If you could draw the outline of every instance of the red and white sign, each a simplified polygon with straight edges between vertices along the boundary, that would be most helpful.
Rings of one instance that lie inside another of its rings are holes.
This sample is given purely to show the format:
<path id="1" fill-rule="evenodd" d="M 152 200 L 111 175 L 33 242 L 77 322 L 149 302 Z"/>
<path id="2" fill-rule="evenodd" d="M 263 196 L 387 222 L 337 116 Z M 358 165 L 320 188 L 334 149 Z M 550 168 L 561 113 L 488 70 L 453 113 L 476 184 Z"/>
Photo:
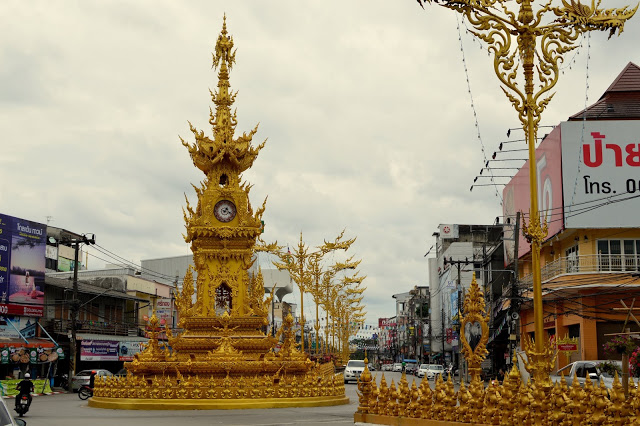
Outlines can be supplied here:
<path id="1" fill-rule="evenodd" d="M 564 219 L 566 228 L 620 228 L 640 226 L 640 217 L 637 213 L 640 209 L 640 132 L 640 123 L 636 120 L 624 120 L 622 121 L 574 121 L 562 123 L 562 161 L 564 192 Z"/>
<path id="2" fill-rule="evenodd" d="M 560 127 L 556 127 L 545 137 L 536 150 L 536 159 L 538 206 L 542 220 L 546 220 L 548 227 L 548 237 L 551 237 L 563 229 L 563 204 L 562 157 L 561 134 Z M 524 213 L 527 225 L 529 223 L 530 197 L 529 174 L 529 162 L 527 161 L 503 190 L 503 210 L 505 221 L 515 225 L 517 211 Z M 514 227 L 505 227 L 505 264 L 510 264 L 514 259 L 514 253 L 515 241 L 513 237 Z M 519 231 L 519 241 L 518 258 L 530 252 L 530 245 Z M 521 214 L 521 229 L 524 222 Z"/>
<path id="3" fill-rule="evenodd" d="M 451 239 L 458 238 L 459 236 L 459 230 L 458 225 L 454 224 L 440 224 L 439 227 L 440 234 L 440 238 L 447 239 Z"/>
<path id="4" fill-rule="evenodd" d="M 0 315 L 13 315 L 35 317 L 42 317 L 44 314 L 44 307 L 40 305 L 29 305 L 7 304 L 0 304 Z"/>
<path id="5" fill-rule="evenodd" d="M 558 343 L 557 348 L 558 351 L 570 352 L 574 352 L 578 350 L 578 345 L 574 343 Z"/>

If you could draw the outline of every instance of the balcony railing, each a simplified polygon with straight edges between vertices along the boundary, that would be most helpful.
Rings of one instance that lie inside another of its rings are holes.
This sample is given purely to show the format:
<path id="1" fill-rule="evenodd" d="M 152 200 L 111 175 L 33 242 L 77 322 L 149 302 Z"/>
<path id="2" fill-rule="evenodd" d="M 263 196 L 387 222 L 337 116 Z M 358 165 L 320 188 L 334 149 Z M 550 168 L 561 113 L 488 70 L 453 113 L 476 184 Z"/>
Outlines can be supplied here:
<path id="1" fill-rule="evenodd" d="M 546 264 L 541 269 L 541 281 L 544 282 L 564 274 L 585 273 L 619 273 L 640 272 L 640 255 L 606 254 L 597 254 L 595 255 L 589 255 L 562 257 Z M 523 277 L 520 281 L 520 286 L 531 286 L 533 282 L 533 276 L 530 274 Z"/>
<path id="2" fill-rule="evenodd" d="M 76 331 L 79 333 L 88 333 L 121 336 L 144 336 L 144 331 L 133 323 L 102 322 L 96 321 L 82 321 L 78 320 L 76 323 Z M 48 332 L 67 334 L 71 329 L 71 321 L 62 319 L 51 319 L 46 328 Z"/>

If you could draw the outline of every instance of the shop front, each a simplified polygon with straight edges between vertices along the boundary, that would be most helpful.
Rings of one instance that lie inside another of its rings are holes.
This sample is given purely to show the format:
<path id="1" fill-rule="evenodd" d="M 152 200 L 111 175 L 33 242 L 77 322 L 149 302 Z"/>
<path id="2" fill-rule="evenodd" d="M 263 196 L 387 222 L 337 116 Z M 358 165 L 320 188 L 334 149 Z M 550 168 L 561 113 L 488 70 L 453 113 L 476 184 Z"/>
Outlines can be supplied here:
<path id="1" fill-rule="evenodd" d="M 132 336 L 119 336 L 95 334 L 89 334 L 79 333 L 78 338 L 80 341 L 80 355 L 76 371 L 91 369 L 105 369 L 110 371 L 115 374 L 121 371 L 125 362 L 133 360 L 135 354 L 141 351 L 148 339 L 142 337 Z"/>

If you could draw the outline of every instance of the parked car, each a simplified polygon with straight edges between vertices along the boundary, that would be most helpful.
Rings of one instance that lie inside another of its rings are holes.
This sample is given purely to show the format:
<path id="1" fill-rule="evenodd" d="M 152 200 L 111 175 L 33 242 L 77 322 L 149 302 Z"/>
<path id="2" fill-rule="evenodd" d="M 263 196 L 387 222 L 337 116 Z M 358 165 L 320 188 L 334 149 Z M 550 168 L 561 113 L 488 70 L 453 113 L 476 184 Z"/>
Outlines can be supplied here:
<path id="1" fill-rule="evenodd" d="M 26 426 L 26 421 L 22 419 L 16 419 L 11 415 L 9 410 L 5 402 L 4 398 L 0 398 L 1 403 L 0 406 L 0 424 L 7 426 Z"/>
<path id="2" fill-rule="evenodd" d="M 350 381 L 357 381 L 364 370 L 365 364 L 363 360 L 349 360 L 345 368 L 344 373 L 344 384 L 348 383 Z"/>
<path id="3" fill-rule="evenodd" d="M 429 364 L 426 370 L 425 376 L 426 374 L 427 379 L 435 379 L 437 375 L 444 375 L 444 368 L 442 365 L 436 364 Z"/>
<path id="4" fill-rule="evenodd" d="M 425 376 L 429 366 L 429 364 L 421 364 L 415 373 L 417 377 L 421 378 Z"/>
<path id="5" fill-rule="evenodd" d="M 101 377 L 114 376 L 110 371 L 103 369 L 96 369 L 94 370 L 83 370 L 74 375 L 71 382 L 71 388 L 73 392 L 77 392 L 81 386 L 85 385 L 89 385 L 92 371 L 96 371 L 96 378 Z"/>
<path id="6" fill-rule="evenodd" d="M 393 372 L 401 372 L 402 370 L 402 363 L 394 363 L 392 369 Z"/>
<path id="7" fill-rule="evenodd" d="M 413 363 L 406 363 L 405 366 L 405 372 L 408 374 L 414 374 L 417 369 L 417 365 Z"/>
<path id="8" fill-rule="evenodd" d="M 621 372 L 622 366 L 621 361 L 612 361 L 595 360 L 591 361 L 578 361 L 571 363 L 559 370 L 556 375 L 552 375 L 551 378 L 554 383 L 560 381 L 563 374 L 568 387 L 572 385 L 574 374 L 581 386 L 584 386 L 587 376 L 594 382 L 599 382 L 601 378 L 606 386 L 610 389 L 613 385 L 614 377 L 610 374 L 601 368 L 601 364 L 606 362 L 613 363 Z"/>
<path id="9" fill-rule="evenodd" d="M 370 371 L 374 371 L 376 370 L 374 365 L 373 363 L 369 363 L 368 366 L 368 367 Z"/>
<path id="10" fill-rule="evenodd" d="M 382 371 L 392 371 L 393 365 L 391 364 L 383 364 L 381 368 Z"/>

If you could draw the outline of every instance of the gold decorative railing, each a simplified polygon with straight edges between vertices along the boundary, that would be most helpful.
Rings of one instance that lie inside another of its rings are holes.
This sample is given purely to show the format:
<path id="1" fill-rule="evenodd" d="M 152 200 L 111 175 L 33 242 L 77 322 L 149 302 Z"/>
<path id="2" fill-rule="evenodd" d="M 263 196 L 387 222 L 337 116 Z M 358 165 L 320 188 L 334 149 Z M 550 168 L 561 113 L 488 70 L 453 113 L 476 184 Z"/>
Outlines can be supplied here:
<path id="1" fill-rule="evenodd" d="M 452 380 L 444 382 L 439 375 L 432 389 L 426 376 L 418 386 L 414 378 L 410 386 L 404 374 L 397 385 L 392 381 L 388 386 L 383 373 L 379 387 L 368 370 L 361 376 L 359 384 L 359 405 L 354 417 L 357 422 L 391 425 L 423 425 L 448 423 L 453 424 L 500 425 L 640 425 L 640 390 L 631 381 L 629 389 L 629 397 L 625 398 L 622 386 L 616 374 L 612 388 L 608 389 L 603 382 L 593 384 L 588 378 L 583 388 L 575 378 L 569 388 L 564 379 L 552 385 L 539 385 L 522 382 L 518 369 L 514 367 L 501 384 L 494 381 L 487 386 L 478 378 L 470 383 L 468 387 L 462 381 L 459 390 L 455 392 Z"/>
<path id="2" fill-rule="evenodd" d="M 446 384 L 439 375 L 432 389 L 426 376 L 419 385 L 413 380 L 410 387 L 404 372 L 398 384 L 393 381 L 388 386 L 383 373 L 379 387 L 368 369 L 368 361 L 365 357 L 365 369 L 358 382 L 359 405 L 354 417 L 355 421 L 389 425 L 429 425 L 452 424 L 501 425 L 640 425 L 640 389 L 631 381 L 627 397 L 617 374 L 610 390 L 602 381 L 593 383 L 588 377 L 583 387 L 575 376 L 570 388 L 563 377 L 556 383 L 551 381 L 549 373 L 555 362 L 555 348 L 543 344 L 544 352 L 537 352 L 534 343 L 526 337 L 523 342 L 527 358 L 522 362 L 534 381 L 523 381 L 515 359 L 512 368 L 502 383 L 495 381 L 486 386 L 480 378 L 481 364 L 487 353 L 486 347 L 489 333 L 485 302 L 474 275 L 464 301 L 460 336 L 462 351 L 468 364 L 471 380 L 468 386 L 462 380 L 457 392 L 450 376 Z"/>
<path id="3" fill-rule="evenodd" d="M 587 255 L 563 257 L 547 263 L 541 269 L 541 281 L 544 282 L 564 274 L 581 273 L 611 273 L 640 272 L 640 256 L 630 255 L 625 255 L 597 254 L 595 255 Z M 533 275 L 529 274 L 520 279 L 520 286 L 531 286 L 533 282 Z"/>

